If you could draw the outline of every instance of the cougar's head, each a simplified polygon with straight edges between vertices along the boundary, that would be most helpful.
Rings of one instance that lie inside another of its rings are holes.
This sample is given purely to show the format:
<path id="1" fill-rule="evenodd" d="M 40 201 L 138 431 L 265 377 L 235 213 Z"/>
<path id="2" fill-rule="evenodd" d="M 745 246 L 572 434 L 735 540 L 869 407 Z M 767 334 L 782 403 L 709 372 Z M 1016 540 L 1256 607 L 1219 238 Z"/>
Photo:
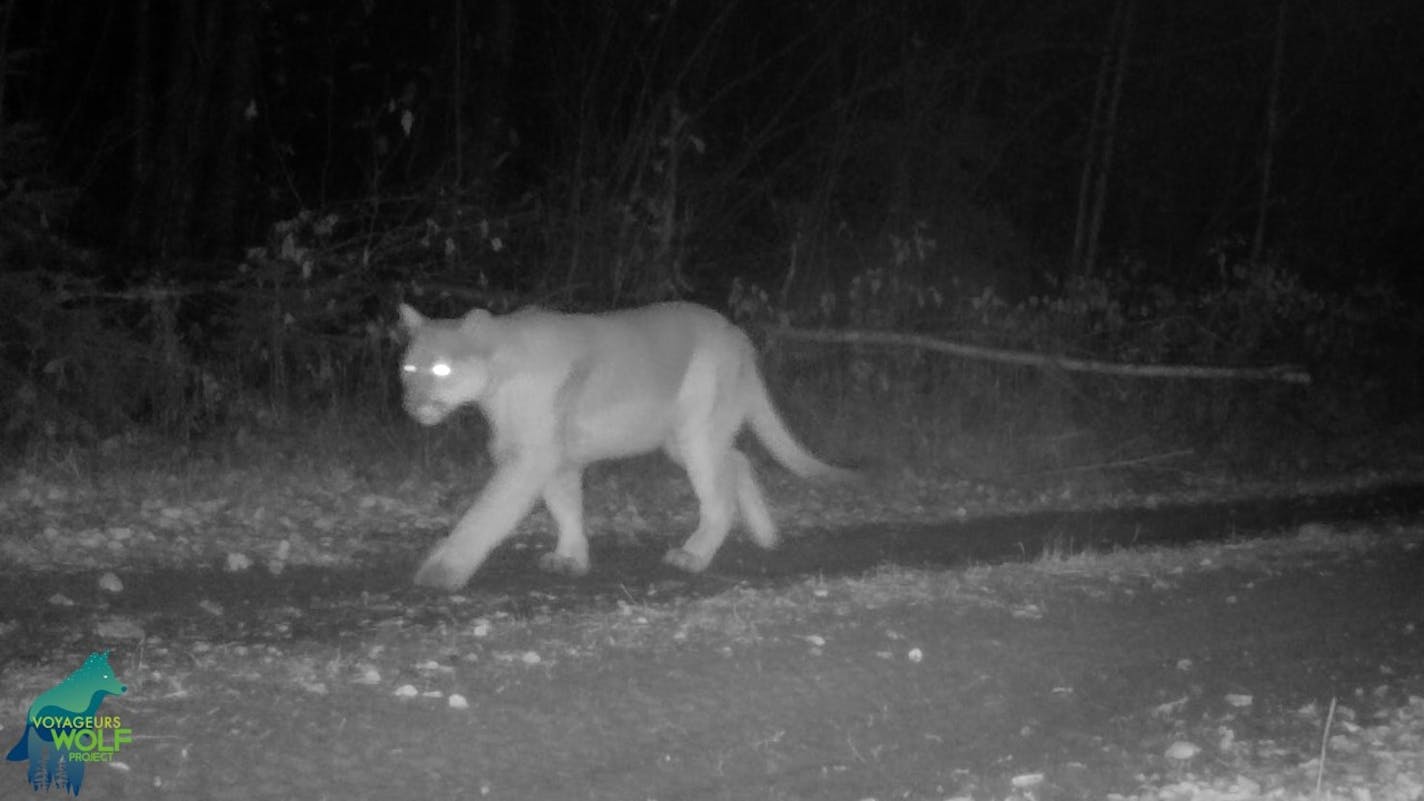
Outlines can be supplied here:
<path id="1" fill-rule="evenodd" d="M 401 376 L 404 389 L 404 409 L 419 423 L 428 426 L 437 424 L 462 405 L 478 402 L 489 386 L 491 378 L 488 344 L 481 339 L 481 327 L 493 318 L 487 311 L 476 309 L 460 319 L 427 319 L 407 304 L 401 304 L 400 317 L 409 342 L 402 361 Z"/>

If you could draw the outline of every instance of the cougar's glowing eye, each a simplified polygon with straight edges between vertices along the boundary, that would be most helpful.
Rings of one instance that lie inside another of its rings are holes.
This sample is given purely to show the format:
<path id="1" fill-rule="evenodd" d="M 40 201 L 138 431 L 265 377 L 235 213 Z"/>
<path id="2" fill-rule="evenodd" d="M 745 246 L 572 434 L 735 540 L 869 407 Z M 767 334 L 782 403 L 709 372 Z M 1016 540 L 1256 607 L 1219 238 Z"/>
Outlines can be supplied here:
<path id="1" fill-rule="evenodd" d="M 402 371 L 406 373 L 413 373 L 417 372 L 417 367 L 412 364 L 404 364 L 402 367 Z"/>
<path id="2" fill-rule="evenodd" d="M 450 375 L 452 371 L 449 364 L 442 362 L 438 362 L 431 366 L 431 373 L 437 377 L 446 377 Z"/>

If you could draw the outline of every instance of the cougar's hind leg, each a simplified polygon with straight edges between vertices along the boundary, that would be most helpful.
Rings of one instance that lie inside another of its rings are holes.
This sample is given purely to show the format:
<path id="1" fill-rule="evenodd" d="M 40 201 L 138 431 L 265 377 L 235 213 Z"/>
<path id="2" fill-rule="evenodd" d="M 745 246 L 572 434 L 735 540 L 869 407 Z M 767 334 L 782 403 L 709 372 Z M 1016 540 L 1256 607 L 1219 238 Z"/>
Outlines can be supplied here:
<path id="1" fill-rule="evenodd" d="M 747 456 L 733 446 L 727 455 L 728 467 L 733 476 L 741 519 L 753 541 L 762 548 L 774 548 L 779 540 L 777 529 L 756 476 L 754 468 Z"/>
<path id="2" fill-rule="evenodd" d="M 738 359 L 715 354 L 695 359 L 688 369 L 679 392 L 680 425 L 665 448 L 686 470 L 699 504 L 699 523 L 681 548 L 670 550 L 663 561 L 677 568 L 694 573 L 704 571 L 724 542 L 737 514 L 744 487 L 743 475 L 749 475 L 744 458 L 733 449 L 733 441 L 746 416 L 743 400 L 744 364 Z M 753 516 L 760 512 L 753 503 Z"/>
<path id="3" fill-rule="evenodd" d="M 688 475 L 699 504 L 699 524 L 681 548 L 672 549 L 665 557 L 665 562 L 684 571 L 695 573 L 705 570 L 725 540 L 735 516 L 737 500 L 733 462 L 728 457 L 729 448 L 716 449 L 705 442 L 692 447 L 684 445 L 681 449 Z"/>

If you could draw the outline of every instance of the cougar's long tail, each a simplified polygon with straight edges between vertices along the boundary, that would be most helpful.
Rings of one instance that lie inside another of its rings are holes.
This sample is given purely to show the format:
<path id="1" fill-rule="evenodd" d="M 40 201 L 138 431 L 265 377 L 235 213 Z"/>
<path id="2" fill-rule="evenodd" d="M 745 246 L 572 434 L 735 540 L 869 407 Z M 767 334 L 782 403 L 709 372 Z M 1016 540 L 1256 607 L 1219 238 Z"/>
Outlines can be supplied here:
<path id="1" fill-rule="evenodd" d="M 854 480 L 860 476 L 855 471 L 827 464 L 813 455 L 793 436 L 776 410 L 758 368 L 753 354 L 746 363 L 743 380 L 748 396 L 748 421 L 752 430 L 775 459 L 792 472 L 803 478 L 836 481 Z"/>

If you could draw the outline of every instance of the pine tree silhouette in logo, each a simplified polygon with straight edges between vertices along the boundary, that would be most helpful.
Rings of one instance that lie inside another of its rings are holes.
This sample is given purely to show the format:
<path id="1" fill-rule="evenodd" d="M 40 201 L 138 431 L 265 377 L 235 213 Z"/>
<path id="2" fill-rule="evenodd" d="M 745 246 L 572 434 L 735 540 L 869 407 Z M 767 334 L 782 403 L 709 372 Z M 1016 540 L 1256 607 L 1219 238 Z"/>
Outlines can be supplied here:
<path id="1" fill-rule="evenodd" d="M 123 695 L 127 688 L 115 678 L 106 651 L 92 653 L 79 668 L 53 688 L 43 693 L 31 704 L 23 734 L 7 755 L 7 760 L 16 762 L 29 760 L 27 776 L 34 790 L 47 790 L 54 786 L 78 797 L 84 774 L 85 761 L 68 759 L 71 751 L 82 750 L 74 747 L 78 733 L 88 728 L 78 719 L 96 715 L 104 698 L 109 695 Z"/>

